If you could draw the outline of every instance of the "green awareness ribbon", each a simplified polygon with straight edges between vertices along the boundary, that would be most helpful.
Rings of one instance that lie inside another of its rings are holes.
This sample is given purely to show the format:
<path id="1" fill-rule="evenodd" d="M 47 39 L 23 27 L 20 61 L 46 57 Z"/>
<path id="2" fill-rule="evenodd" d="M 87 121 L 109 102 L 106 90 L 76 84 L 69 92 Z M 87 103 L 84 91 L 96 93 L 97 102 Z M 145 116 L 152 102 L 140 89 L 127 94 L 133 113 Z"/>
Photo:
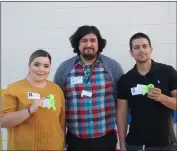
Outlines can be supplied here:
<path id="1" fill-rule="evenodd" d="M 143 92 L 143 96 L 144 95 L 149 92 L 149 88 L 154 88 L 154 85 L 152 84 L 148 84 L 150 85 L 145 86 L 145 88 Z"/>
<path id="2" fill-rule="evenodd" d="M 49 97 L 50 97 L 49 102 L 48 110 L 49 109 L 52 107 L 55 112 L 56 109 L 54 97 L 54 95 L 50 94 Z"/>

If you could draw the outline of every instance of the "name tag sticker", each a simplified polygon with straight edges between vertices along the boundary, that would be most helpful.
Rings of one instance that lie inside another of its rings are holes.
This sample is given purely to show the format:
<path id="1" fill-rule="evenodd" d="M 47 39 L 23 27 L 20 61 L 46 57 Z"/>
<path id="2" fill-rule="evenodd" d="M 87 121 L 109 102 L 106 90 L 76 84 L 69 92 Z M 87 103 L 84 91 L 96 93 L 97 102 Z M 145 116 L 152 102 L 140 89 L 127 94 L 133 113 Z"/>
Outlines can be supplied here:
<path id="1" fill-rule="evenodd" d="M 28 92 L 28 99 L 40 99 L 40 94 L 38 93 Z"/>
<path id="2" fill-rule="evenodd" d="M 147 86 L 146 85 L 138 84 L 137 85 L 137 91 L 141 94 L 143 94 L 145 89 Z"/>
<path id="3" fill-rule="evenodd" d="M 140 95 L 141 94 L 138 89 L 137 87 L 133 87 L 132 89 L 131 87 L 131 92 L 132 96 L 136 95 Z"/>
<path id="4" fill-rule="evenodd" d="M 72 76 L 71 79 L 71 85 L 80 84 L 84 83 L 83 82 L 83 76 L 78 76 L 76 77 Z"/>
<path id="5" fill-rule="evenodd" d="M 49 106 L 49 99 L 51 98 L 47 97 L 42 99 L 43 103 L 42 108 L 48 108 Z"/>
<path id="6" fill-rule="evenodd" d="M 82 90 L 81 97 L 85 96 L 92 97 L 92 92 L 88 91 Z"/>

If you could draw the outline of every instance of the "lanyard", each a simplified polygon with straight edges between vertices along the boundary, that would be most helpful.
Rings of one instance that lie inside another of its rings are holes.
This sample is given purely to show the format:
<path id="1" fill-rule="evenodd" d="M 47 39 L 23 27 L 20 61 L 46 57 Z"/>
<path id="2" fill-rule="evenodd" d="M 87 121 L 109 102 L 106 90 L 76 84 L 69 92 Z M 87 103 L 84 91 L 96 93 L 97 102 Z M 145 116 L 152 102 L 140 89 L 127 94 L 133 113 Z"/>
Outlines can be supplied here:
<path id="1" fill-rule="evenodd" d="M 80 57 L 80 61 L 83 68 L 84 73 L 87 79 L 87 84 L 89 82 L 91 75 L 97 62 L 97 58 L 92 65 L 90 66 L 92 66 L 90 72 L 87 72 L 85 65 L 82 59 Z"/>

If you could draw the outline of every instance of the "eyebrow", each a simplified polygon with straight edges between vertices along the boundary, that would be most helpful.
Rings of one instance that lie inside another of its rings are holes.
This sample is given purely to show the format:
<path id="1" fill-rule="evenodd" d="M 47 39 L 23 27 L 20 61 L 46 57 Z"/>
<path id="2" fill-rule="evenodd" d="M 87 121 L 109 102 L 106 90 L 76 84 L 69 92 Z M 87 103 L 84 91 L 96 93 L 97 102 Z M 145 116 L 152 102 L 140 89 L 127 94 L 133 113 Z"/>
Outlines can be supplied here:
<path id="1" fill-rule="evenodd" d="M 142 45 L 143 46 L 147 46 L 149 44 L 142 44 Z M 142 46 L 140 45 L 135 45 L 132 47 L 140 46 Z"/>
<path id="2" fill-rule="evenodd" d="M 97 40 L 97 38 L 82 38 L 79 40 L 83 40 L 92 39 Z"/>
<path id="3" fill-rule="evenodd" d="M 136 47 L 141 45 L 135 45 L 132 47 Z"/>
<path id="4" fill-rule="evenodd" d="M 41 64 L 42 63 L 36 62 L 33 63 L 37 64 Z M 49 64 L 43 64 L 46 65 L 51 65 Z"/>

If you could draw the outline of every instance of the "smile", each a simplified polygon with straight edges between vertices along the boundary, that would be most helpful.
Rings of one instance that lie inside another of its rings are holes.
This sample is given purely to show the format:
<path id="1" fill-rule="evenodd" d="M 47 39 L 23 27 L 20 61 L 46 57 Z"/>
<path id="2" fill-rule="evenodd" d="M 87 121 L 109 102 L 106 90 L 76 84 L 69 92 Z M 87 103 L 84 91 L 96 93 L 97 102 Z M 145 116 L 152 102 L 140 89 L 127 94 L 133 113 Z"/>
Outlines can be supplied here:
<path id="1" fill-rule="evenodd" d="M 36 72 L 37 75 L 42 76 L 45 74 L 37 74 Z"/>

